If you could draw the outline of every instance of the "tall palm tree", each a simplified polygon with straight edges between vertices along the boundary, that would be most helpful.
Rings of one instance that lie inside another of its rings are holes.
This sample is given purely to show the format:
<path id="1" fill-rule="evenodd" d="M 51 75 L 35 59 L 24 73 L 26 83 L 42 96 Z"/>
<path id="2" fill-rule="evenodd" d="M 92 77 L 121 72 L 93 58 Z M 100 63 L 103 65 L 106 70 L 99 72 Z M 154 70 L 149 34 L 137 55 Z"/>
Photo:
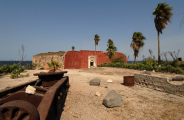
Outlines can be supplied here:
<path id="1" fill-rule="evenodd" d="M 107 44 L 108 42 L 107 47 L 109 48 L 106 49 L 108 57 L 109 57 L 109 62 L 110 62 L 113 56 L 117 50 L 117 49 L 114 44 L 113 40 L 109 39 L 108 40 Z"/>
<path id="2" fill-rule="evenodd" d="M 158 64 L 160 65 L 161 60 L 160 57 L 160 38 L 159 34 L 161 33 L 162 35 L 162 31 L 165 27 L 168 31 L 167 24 L 167 22 L 171 22 L 172 14 L 173 16 L 172 12 L 173 8 L 171 7 L 170 6 L 170 5 L 165 2 L 166 3 L 160 3 L 156 6 L 158 7 L 154 9 L 153 14 L 154 16 L 155 14 L 155 18 L 154 21 L 155 25 L 158 35 Z"/>
<path id="3" fill-rule="evenodd" d="M 73 45 L 72 48 L 73 52 L 75 49 L 75 47 Z"/>
<path id="4" fill-rule="evenodd" d="M 94 37 L 95 45 L 95 57 L 96 67 L 97 65 L 96 52 L 96 45 L 98 45 L 99 40 L 100 42 L 100 37 L 97 33 Z"/>
<path id="5" fill-rule="evenodd" d="M 132 48 L 134 52 L 134 63 L 136 63 L 136 56 L 137 58 L 140 50 L 144 45 L 143 39 L 144 41 L 146 39 L 141 32 L 134 32 L 133 34 L 132 41 L 130 45 L 131 49 Z"/>

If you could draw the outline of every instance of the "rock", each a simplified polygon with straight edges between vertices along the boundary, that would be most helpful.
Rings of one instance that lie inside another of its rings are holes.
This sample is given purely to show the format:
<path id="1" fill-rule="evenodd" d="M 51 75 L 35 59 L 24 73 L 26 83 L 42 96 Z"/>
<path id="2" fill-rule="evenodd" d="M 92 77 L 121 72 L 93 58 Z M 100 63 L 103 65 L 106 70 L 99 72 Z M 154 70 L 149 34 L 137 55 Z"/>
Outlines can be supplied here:
<path id="1" fill-rule="evenodd" d="M 29 84 L 26 88 L 26 89 L 25 93 L 30 94 L 35 94 L 36 90 L 37 89 L 31 86 Z"/>
<path id="2" fill-rule="evenodd" d="M 110 79 L 107 80 L 108 83 L 111 83 L 114 82 Z"/>
<path id="3" fill-rule="evenodd" d="M 123 104 L 123 100 L 122 97 L 113 90 L 109 92 L 103 100 L 103 104 L 107 107 L 109 108 L 121 106 Z"/>
<path id="4" fill-rule="evenodd" d="M 90 81 L 90 85 L 97 86 L 101 85 L 100 84 L 100 79 L 96 78 L 91 80 Z"/>
<path id="5" fill-rule="evenodd" d="M 172 77 L 172 81 L 183 81 L 184 80 L 184 76 L 174 76 L 176 77 Z"/>
<path id="6" fill-rule="evenodd" d="M 141 72 L 141 74 L 146 74 L 151 75 L 151 72 L 149 71 L 144 71 L 146 72 Z"/>
<path id="7" fill-rule="evenodd" d="M 100 95 L 101 97 L 101 93 L 97 92 L 96 93 L 95 95 L 99 97 Z"/>
<path id="8" fill-rule="evenodd" d="M 7 89 L 12 88 L 8 86 L 9 87 L 4 88 Z"/>
<path id="9" fill-rule="evenodd" d="M 143 70 L 144 73 L 146 70 Z"/>
<path id="10" fill-rule="evenodd" d="M 155 73 L 155 70 L 151 71 L 154 73 Z"/>
<path id="11" fill-rule="evenodd" d="M 180 118 L 182 119 L 178 119 L 180 120 L 184 120 L 184 118 Z"/>
<path id="12" fill-rule="evenodd" d="M 105 86 L 105 88 L 108 88 L 108 86 Z"/>

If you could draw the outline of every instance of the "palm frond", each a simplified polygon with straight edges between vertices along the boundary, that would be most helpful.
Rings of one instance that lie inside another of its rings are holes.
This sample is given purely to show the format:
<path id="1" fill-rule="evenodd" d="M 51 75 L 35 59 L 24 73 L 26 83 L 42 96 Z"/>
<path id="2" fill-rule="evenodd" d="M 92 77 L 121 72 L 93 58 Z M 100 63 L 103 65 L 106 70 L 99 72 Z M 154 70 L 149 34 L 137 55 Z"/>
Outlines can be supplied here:
<path id="1" fill-rule="evenodd" d="M 162 31 L 165 27 L 168 31 L 167 24 L 169 21 L 171 24 L 172 14 L 173 16 L 172 12 L 173 8 L 171 7 L 170 6 L 170 5 L 165 2 L 166 3 L 159 3 L 155 9 L 154 8 L 153 15 L 155 15 L 155 20 L 154 18 L 155 26 L 157 31 L 162 34 Z"/>
<path id="2" fill-rule="evenodd" d="M 133 50 L 134 52 L 134 56 L 137 56 L 137 58 L 140 50 L 144 45 L 143 39 L 144 41 L 146 39 L 144 35 L 143 37 L 143 34 L 140 32 L 134 32 L 132 37 L 132 41 L 130 45 L 130 46 Z"/>
<path id="3" fill-rule="evenodd" d="M 95 45 L 98 45 L 99 40 L 100 42 L 100 37 L 97 33 L 94 37 Z"/>

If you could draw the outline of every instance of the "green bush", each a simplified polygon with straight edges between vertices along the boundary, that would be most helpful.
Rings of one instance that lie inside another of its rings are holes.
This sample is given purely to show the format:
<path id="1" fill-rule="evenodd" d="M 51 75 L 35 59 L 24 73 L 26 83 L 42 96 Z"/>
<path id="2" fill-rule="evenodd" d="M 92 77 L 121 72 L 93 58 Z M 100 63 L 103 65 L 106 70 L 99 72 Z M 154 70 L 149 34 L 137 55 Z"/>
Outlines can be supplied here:
<path id="1" fill-rule="evenodd" d="M 21 78 L 30 76 L 29 75 L 29 73 L 28 73 L 24 75 L 21 74 L 20 77 Z"/>
<path id="2" fill-rule="evenodd" d="M 184 72 L 183 67 L 184 69 L 184 64 L 180 64 L 181 68 L 179 67 L 174 67 L 171 65 L 163 66 L 159 67 L 154 65 L 155 66 L 150 66 L 150 64 L 136 63 L 138 64 L 131 64 L 115 63 L 105 63 L 97 66 L 100 67 L 114 67 L 127 68 L 131 69 L 144 70 L 151 71 L 155 70 L 157 72 L 168 72 L 172 73 L 183 74 Z"/>
<path id="3" fill-rule="evenodd" d="M 20 67 L 16 64 L 11 65 L 9 66 L 10 72 L 14 71 L 14 70 L 19 68 Z"/>
<path id="4" fill-rule="evenodd" d="M 19 67 L 18 65 L 14 64 L 12 65 L 4 65 L 0 67 L 0 73 L 7 74 L 7 73 L 11 73 L 15 70 L 17 69 L 21 72 L 25 70 L 24 69 L 23 67 Z"/>
<path id="5" fill-rule="evenodd" d="M 121 56 L 119 57 L 112 58 L 112 63 L 124 63 L 123 57 Z"/>
<path id="6" fill-rule="evenodd" d="M 11 74 L 10 78 L 12 78 L 13 79 L 18 77 L 19 74 L 20 76 L 20 70 L 19 69 L 15 69 L 15 70 L 11 72 Z"/>
<path id="7" fill-rule="evenodd" d="M 151 58 L 147 58 L 145 59 L 141 62 L 145 65 L 153 66 L 157 66 L 157 61 Z"/>
<path id="8" fill-rule="evenodd" d="M 177 67 L 176 69 L 175 67 L 175 73 L 179 74 L 183 74 L 184 72 L 181 68 Z"/>
<path id="9" fill-rule="evenodd" d="M 0 69 L 1 73 L 6 73 L 4 74 L 10 73 L 10 67 L 7 65 L 3 65 L 3 67 L 2 65 Z"/>
<path id="10" fill-rule="evenodd" d="M 22 67 L 18 67 L 20 68 L 14 69 L 11 73 L 10 79 L 11 78 L 13 79 L 16 78 L 20 75 L 20 73 L 24 71 L 24 68 Z"/>
<path id="11" fill-rule="evenodd" d="M 184 63 L 180 63 L 182 64 L 179 64 L 179 66 L 183 71 L 184 69 Z"/>

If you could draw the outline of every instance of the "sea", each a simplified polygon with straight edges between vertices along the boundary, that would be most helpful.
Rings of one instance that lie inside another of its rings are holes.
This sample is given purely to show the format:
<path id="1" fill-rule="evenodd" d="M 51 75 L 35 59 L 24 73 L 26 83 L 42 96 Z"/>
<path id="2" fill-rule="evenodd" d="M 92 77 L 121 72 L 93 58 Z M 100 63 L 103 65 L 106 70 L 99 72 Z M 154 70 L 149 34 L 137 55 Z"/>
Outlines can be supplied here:
<path id="1" fill-rule="evenodd" d="M 6 64 L 7 65 L 17 64 L 21 61 L 0 61 L 0 66 L 2 66 Z M 22 61 L 21 67 L 22 66 L 24 66 L 28 64 L 28 63 L 32 63 L 32 61 Z"/>
<path id="2" fill-rule="evenodd" d="M 0 61 L 0 66 L 7 64 L 6 65 L 18 64 L 20 62 L 18 61 Z M 28 64 L 28 63 L 32 63 L 32 61 L 23 61 L 21 65 L 24 66 Z M 127 61 L 128 64 L 133 64 L 135 62 L 133 61 Z M 137 63 L 140 62 L 139 63 L 143 61 L 136 61 Z"/>
<path id="3" fill-rule="evenodd" d="M 133 64 L 135 62 L 133 61 L 127 61 L 128 64 Z M 136 63 L 142 63 L 142 61 L 136 61 Z"/>

